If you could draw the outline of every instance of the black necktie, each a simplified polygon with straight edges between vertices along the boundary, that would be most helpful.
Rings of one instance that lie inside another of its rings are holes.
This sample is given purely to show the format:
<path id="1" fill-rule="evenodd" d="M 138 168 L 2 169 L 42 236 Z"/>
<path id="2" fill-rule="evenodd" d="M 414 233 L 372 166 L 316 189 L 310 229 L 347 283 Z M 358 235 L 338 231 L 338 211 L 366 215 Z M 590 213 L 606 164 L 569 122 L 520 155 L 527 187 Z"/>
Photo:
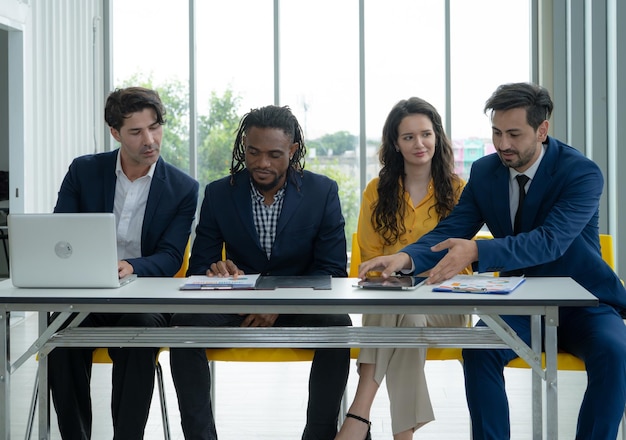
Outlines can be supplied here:
<path id="1" fill-rule="evenodd" d="M 514 224 L 514 234 L 516 235 L 520 232 L 521 226 L 521 220 L 523 203 L 526 195 L 525 186 L 530 179 L 529 177 L 523 174 L 515 176 L 519 186 L 519 196 L 518 207 L 515 215 Z"/>

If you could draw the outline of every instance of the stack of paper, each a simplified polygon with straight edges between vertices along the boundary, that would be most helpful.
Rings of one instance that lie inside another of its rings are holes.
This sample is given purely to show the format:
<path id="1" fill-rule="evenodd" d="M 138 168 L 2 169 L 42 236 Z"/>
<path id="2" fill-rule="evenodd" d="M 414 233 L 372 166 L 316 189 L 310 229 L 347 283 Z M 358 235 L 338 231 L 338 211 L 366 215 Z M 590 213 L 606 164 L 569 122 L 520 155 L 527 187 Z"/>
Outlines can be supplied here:
<path id="1" fill-rule="evenodd" d="M 254 289 L 260 274 L 255 274 L 253 275 L 240 275 L 235 278 L 231 277 L 225 277 L 192 276 L 188 277 L 185 282 L 180 288 L 180 290 L 241 290 Z"/>

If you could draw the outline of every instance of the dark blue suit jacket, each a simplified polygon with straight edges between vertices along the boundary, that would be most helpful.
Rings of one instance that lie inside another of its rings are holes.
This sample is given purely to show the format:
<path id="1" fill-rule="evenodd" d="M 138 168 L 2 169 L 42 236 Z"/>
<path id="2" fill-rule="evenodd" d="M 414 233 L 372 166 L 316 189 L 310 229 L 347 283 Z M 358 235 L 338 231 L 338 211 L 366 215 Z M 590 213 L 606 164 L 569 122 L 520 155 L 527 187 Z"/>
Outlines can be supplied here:
<path id="1" fill-rule="evenodd" d="M 247 274 L 284 275 L 304 275 L 327 274 L 338 277 L 345 277 L 347 263 L 345 231 L 336 182 L 326 177 L 305 171 L 303 176 L 290 172 L 282 209 L 278 222 L 275 241 L 269 261 L 260 243 L 253 219 L 249 173 L 245 169 L 235 174 L 233 186 L 230 175 L 207 185 L 194 241 L 188 274 L 205 274 L 212 263 L 222 260 L 222 244 L 226 245 L 227 258 L 231 260 Z"/>
<path id="2" fill-rule="evenodd" d="M 146 205 L 141 238 L 142 257 L 126 260 L 133 266 L 134 272 L 139 276 L 173 276 L 181 268 L 185 248 L 188 241 L 197 205 L 198 193 L 198 183 L 186 174 L 159 158 L 153 176 Z M 113 212 L 114 206 L 115 187 L 117 179 L 115 172 L 118 150 L 110 152 L 81 156 L 72 162 L 60 188 L 54 212 L 59 213 L 84 212 Z"/>
<path id="3" fill-rule="evenodd" d="M 410 255 L 418 272 L 432 268 L 445 253 L 432 253 L 429 247 L 450 237 L 472 238 L 483 224 L 487 225 L 495 240 L 477 240 L 479 259 L 477 267 L 479 272 L 522 270 L 526 276 L 566 276 L 571 277 L 605 303 L 615 306 L 620 312 L 626 308 L 626 291 L 615 273 L 602 259 L 600 251 L 598 222 L 600 197 L 603 189 L 603 177 L 598 166 L 575 149 L 552 138 L 548 138 L 544 156 L 525 197 L 521 233 L 513 236 L 509 204 L 509 171 L 494 153 L 476 161 L 472 166 L 470 178 L 458 203 L 450 215 L 416 243 L 408 246 L 402 250 Z"/>

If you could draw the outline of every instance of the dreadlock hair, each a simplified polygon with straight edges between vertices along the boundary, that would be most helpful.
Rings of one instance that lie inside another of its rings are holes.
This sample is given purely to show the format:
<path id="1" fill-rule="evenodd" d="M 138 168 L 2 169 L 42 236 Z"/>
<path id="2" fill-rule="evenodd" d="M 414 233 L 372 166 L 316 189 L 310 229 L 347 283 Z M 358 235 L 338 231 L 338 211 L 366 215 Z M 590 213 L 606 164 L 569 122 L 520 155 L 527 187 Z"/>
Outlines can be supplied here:
<path id="1" fill-rule="evenodd" d="M 293 143 L 298 143 L 298 147 L 290 160 L 290 169 L 301 174 L 304 171 L 306 151 L 302 129 L 298 121 L 288 106 L 278 106 L 271 105 L 254 109 L 243 116 L 239 124 L 233 150 L 230 173 L 231 173 L 231 182 L 233 182 L 232 177 L 239 171 L 245 168 L 245 150 L 244 139 L 246 134 L 252 127 L 263 128 L 274 128 L 281 129 L 286 135 L 290 137 Z"/>
<path id="2" fill-rule="evenodd" d="M 371 222 L 375 230 L 383 239 L 386 245 L 392 245 L 398 242 L 400 236 L 407 232 L 404 222 L 407 205 L 404 194 L 404 186 L 399 182 L 405 178 L 404 158 L 396 149 L 399 134 L 398 127 L 405 117 L 415 114 L 423 114 L 431 120 L 436 139 L 434 153 L 431 163 L 431 176 L 434 183 L 435 203 L 433 207 L 438 220 L 445 218 L 453 209 L 457 196 L 454 183 L 459 181 L 459 177 L 454 173 L 454 158 L 451 143 L 445 133 L 440 115 L 434 107 L 425 100 L 416 97 L 412 97 L 406 100 L 399 101 L 390 111 L 383 128 L 382 144 L 379 149 L 379 160 L 382 166 L 379 173 L 378 192 L 378 199 L 374 204 Z"/>

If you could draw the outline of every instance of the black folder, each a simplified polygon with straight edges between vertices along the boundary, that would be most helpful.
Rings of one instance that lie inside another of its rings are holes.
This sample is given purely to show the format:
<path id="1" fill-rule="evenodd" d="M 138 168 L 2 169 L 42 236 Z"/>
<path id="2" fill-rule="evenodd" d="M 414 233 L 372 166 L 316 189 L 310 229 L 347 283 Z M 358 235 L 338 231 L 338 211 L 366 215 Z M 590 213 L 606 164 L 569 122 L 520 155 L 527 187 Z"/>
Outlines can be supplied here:
<path id="1" fill-rule="evenodd" d="M 310 275 L 308 276 L 260 276 L 255 285 L 255 289 L 260 290 L 273 290 L 277 288 L 312 288 L 316 290 L 331 290 L 331 275 Z"/>

